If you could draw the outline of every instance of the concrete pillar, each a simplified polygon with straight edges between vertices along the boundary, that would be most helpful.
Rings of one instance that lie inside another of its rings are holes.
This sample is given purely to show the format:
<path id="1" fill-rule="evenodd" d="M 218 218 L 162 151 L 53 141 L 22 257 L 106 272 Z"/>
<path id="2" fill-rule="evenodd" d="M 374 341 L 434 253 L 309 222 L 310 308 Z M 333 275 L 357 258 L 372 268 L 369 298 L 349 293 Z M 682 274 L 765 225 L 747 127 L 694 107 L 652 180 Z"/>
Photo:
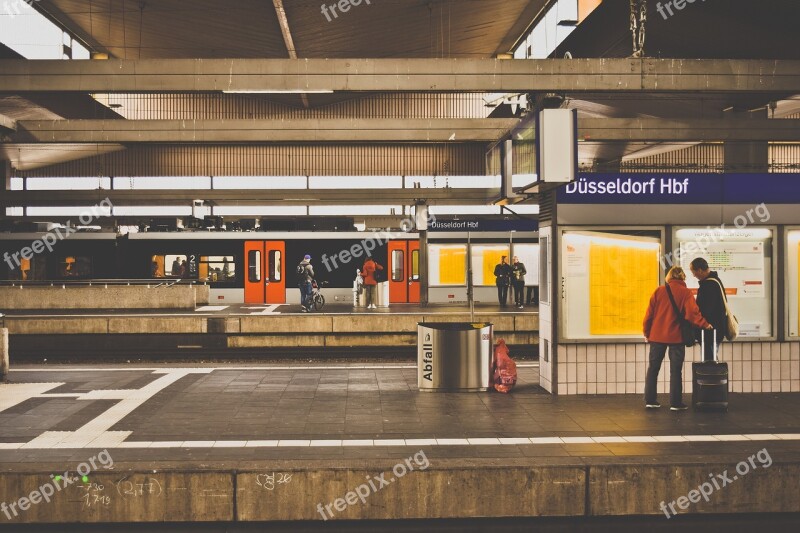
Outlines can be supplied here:
<path id="1" fill-rule="evenodd" d="M 724 146 L 724 172 L 729 173 L 765 173 L 769 171 L 769 143 L 764 141 L 756 142 L 726 142 Z M 732 109 L 724 111 L 723 117 L 735 120 L 741 120 L 746 119 L 763 120 L 768 118 L 768 112 L 766 108 L 753 111 Z"/>
<path id="2" fill-rule="evenodd" d="M 428 260 L 428 206 L 424 204 L 418 204 L 415 209 L 416 226 L 419 232 L 419 259 L 420 307 L 427 307 L 429 300 Z"/>
<path id="3" fill-rule="evenodd" d="M 8 328 L 0 328 L 0 381 L 6 381 L 10 367 L 9 354 Z"/>

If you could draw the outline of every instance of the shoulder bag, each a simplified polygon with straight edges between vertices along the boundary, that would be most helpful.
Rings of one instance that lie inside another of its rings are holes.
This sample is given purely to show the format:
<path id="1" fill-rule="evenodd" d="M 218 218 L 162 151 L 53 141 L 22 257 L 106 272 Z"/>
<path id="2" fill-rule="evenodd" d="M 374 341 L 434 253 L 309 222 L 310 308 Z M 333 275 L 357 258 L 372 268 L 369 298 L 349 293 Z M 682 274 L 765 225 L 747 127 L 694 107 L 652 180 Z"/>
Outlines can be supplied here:
<path id="1" fill-rule="evenodd" d="M 721 283 L 717 279 L 711 278 L 719 287 L 722 295 L 726 313 L 727 321 L 727 333 L 725 337 L 730 341 L 735 340 L 739 334 L 739 324 L 738 320 L 729 308 L 728 302 Z"/>
<path id="2" fill-rule="evenodd" d="M 677 316 L 683 345 L 690 348 L 696 344 L 695 332 L 695 328 L 692 323 L 685 319 L 684 315 L 681 313 L 676 303 L 670 287 L 667 283 L 665 287 L 674 311 Z"/>

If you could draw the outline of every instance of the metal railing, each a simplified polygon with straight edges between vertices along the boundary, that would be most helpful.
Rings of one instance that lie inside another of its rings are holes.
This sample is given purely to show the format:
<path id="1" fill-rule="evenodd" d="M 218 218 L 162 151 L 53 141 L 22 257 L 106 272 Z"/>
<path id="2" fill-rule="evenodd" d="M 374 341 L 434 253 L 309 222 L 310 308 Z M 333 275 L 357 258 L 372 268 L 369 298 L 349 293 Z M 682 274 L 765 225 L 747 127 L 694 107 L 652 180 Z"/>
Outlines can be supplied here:
<path id="1" fill-rule="evenodd" d="M 178 285 L 208 285 L 207 281 L 184 279 L 174 279 L 154 278 L 152 279 L 102 279 L 80 280 L 0 280 L 0 287 L 59 287 L 63 288 L 90 287 L 100 286 L 107 288 L 110 286 L 143 286 L 150 288 L 170 287 Z"/>

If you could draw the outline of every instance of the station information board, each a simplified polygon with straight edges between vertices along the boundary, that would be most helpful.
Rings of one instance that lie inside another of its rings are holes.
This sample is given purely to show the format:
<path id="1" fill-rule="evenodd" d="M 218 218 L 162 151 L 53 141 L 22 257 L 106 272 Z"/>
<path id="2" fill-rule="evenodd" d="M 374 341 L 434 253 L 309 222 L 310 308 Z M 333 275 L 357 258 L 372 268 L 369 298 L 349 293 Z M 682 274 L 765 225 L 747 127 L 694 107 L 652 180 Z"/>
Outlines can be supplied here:
<path id="1" fill-rule="evenodd" d="M 725 286 L 730 307 L 740 322 L 740 338 L 772 337 L 773 333 L 772 320 L 772 250 L 773 230 L 765 228 L 725 230 L 718 228 L 680 228 L 675 230 L 676 255 L 687 274 L 687 286 L 695 292 L 699 286 L 697 279 L 690 273 L 690 264 L 693 259 L 701 257 L 707 260 L 711 270 L 716 271 Z"/>
<path id="2" fill-rule="evenodd" d="M 580 340 L 607 338 L 641 338 L 643 320 L 651 295 L 660 282 L 660 268 L 661 242 L 659 238 L 592 231 L 564 231 L 562 238 L 562 259 L 564 267 L 563 289 L 562 293 L 563 335 L 565 339 Z"/>

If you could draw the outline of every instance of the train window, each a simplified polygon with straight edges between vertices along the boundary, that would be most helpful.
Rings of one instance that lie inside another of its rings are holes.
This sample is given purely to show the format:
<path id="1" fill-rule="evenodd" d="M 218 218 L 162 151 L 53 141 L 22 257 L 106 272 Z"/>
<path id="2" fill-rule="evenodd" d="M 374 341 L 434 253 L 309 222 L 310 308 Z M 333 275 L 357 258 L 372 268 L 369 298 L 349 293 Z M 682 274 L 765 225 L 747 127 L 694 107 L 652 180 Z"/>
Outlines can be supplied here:
<path id="1" fill-rule="evenodd" d="M 250 250 L 248 253 L 248 281 L 252 283 L 260 282 L 261 278 L 261 251 L 257 250 Z"/>
<path id="2" fill-rule="evenodd" d="M 493 286 L 497 283 L 494 274 L 494 269 L 501 261 L 501 256 L 506 256 L 508 264 L 511 264 L 511 257 L 509 251 L 509 245 L 505 244 L 500 244 L 496 245 L 473 245 L 471 253 L 472 257 L 473 282 L 475 286 Z"/>
<path id="3" fill-rule="evenodd" d="M 392 250 L 392 282 L 400 282 L 404 281 L 404 252 L 401 250 Z"/>
<path id="4" fill-rule="evenodd" d="M 60 278 L 76 278 L 91 277 L 92 273 L 92 262 L 91 257 L 85 256 L 65 256 L 59 263 L 59 268 L 58 273 Z"/>
<path id="5" fill-rule="evenodd" d="M 29 259 L 19 258 L 19 265 L 14 264 L 12 268 L 8 270 L 8 280 L 21 281 L 46 280 L 46 270 L 45 265 L 46 259 L 43 257 L 33 257 Z"/>
<path id="6" fill-rule="evenodd" d="M 269 282 L 281 282 L 282 262 L 282 256 L 280 250 L 270 250 L 268 258 L 269 260 Z"/>
<path id="7" fill-rule="evenodd" d="M 160 256 L 154 255 L 151 259 L 151 271 L 150 278 L 163 278 L 165 275 L 165 270 L 164 268 L 165 260 L 164 256 Z"/>
<path id="8" fill-rule="evenodd" d="M 430 286 L 462 286 L 466 285 L 466 257 L 467 249 L 466 245 L 439 245 L 433 244 L 429 246 L 429 272 Z"/>
<path id="9" fill-rule="evenodd" d="M 186 278 L 188 273 L 187 255 L 166 254 L 164 255 L 153 255 L 151 259 L 150 274 L 151 278 Z"/>
<path id="10" fill-rule="evenodd" d="M 412 280 L 417 281 L 420 279 L 419 266 L 419 250 L 412 250 L 412 257 L 411 274 Z"/>
<path id="11" fill-rule="evenodd" d="M 233 256 L 200 256 L 198 279 L 215 282 L 224 282 L 234 280 L 236 276 L 235 269 L 235 262 Z"/>

